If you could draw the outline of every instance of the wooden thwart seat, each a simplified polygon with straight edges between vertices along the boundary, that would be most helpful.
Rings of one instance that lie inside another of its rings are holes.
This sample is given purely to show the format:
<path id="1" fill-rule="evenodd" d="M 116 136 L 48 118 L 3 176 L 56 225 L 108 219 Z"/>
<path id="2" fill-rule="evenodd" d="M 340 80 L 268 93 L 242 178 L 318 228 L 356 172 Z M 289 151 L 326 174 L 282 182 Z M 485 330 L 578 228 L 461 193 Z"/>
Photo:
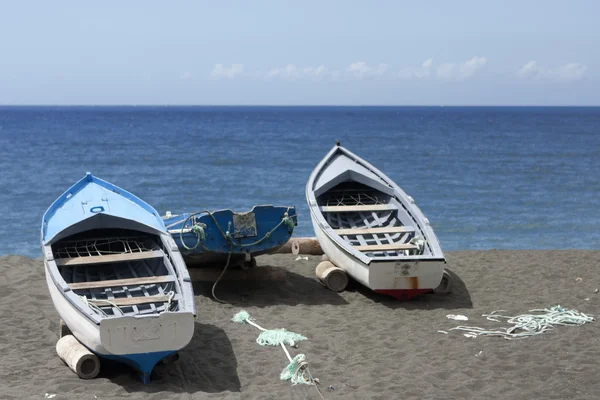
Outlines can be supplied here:
<path id="1" fill-rule="evenodd" d="M 381 234 L 390 234 L 399 233 L 414 232 L 414 227 L 406 226 L 395 226 L 393 227 L 387 227 L 365 228 L 353 228 L 339 229 L 335 229 L 335 232 L 339 235 L 358 235 Z"/>
<path id="2" fill-rule="evenodd" d="M 407 250 L 415 250 L 419 248 L 415 245 L 410 243 L 398 243 L 396 244 L 388 244 L 372 245 L 354 246 L 354 250 L 355 249 L 362 252 L 378 252 L 384 251 Z"/>
<path id="3" fill-rule="evenodd" d="M 173 282 L 175 278 L 169 275 L 165 275 L 161 276 L 143 277 L 112 280 L 105 280 L 86 282 L 69 283 L 69 287 L 73 290 L 99 288 L 107 288 L 125 286 L 151 284 Z"/>
<path id="4" fill-rule="evenodd" d="M 320 209 L 323 212 L 363 212 L 382 211 L 395 210 L 398 208 L 392 204 L 376 204 L 374 205 L 364 205 L 342 206 L 321 206 Z"/>
<path id="5" fill-rule="evenodd" d="M 57 266 L 86 265 L 91 264 L 110 263 L 132 261 L 144 259 L 161 258 L 165 255 L 162 250 L 152 250 L 154 251 L 149 251 L 130 253 L 93 256 L 66 258 L 61 258 L 55 259 Z"/>
<path id="6" fill-rule="evenodd" d="M 128 306 L 145 304 L 156 303 L 163 303 L 168 301 L 170 296 L 168 295 L 157 295 L 153 296 L 143 296 L 123 298 L 107 299 L 103 300 L 95 299 L 88 299 L 87 301 L 97 306 L 104 306 L 111 305 L 107 301 L 117 306 Z M 176 300 L 176 298 L 173 299 Z"/>

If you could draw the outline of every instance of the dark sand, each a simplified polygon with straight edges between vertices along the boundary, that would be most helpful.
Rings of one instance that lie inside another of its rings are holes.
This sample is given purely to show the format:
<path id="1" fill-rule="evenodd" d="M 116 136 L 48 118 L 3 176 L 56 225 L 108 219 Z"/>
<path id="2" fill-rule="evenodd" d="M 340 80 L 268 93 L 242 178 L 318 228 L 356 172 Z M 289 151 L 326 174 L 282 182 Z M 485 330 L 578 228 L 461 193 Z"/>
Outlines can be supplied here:
<path id="1" fill-rule="evenodd" d="M 371 292 L 356 285 L 342 294 L 332 293 L 315 281 L 313 270 L 321 257 L 309 257 L 309 261 L 296 261 L 292 254 L 259 257 L 259 265 L 286 268 L 285 273 L 273 274 L 275 279 L 249 282 L 228 281 L 217 287 L 217 294 L 232 305 L 219 304 L 210 298 L 208 284 L 196 284 L 198 314 L 195 335 L 177 363 L 156 366 L 151 384 L 143 385 L 133 370 L 119 364 L 103 362 L 100 377 L 87 381 L 78 379 L 56 355 L 58 317 L 49 298 L 41 261 L 18 256 L 0 257 L 0 399 L 44 398 L 45 393 L 56 394 L 55 399 L 106 399 L 113 398 L 162 399 L 319 398 L 314 388 L 280 381 L 278 375 L 287 362 L 281 348 L 262 348 L 255 343 L 258 332 L 254 327 L 229 322 L 236 312 L 245 309 L 265 328 L 284 327 L 310 338 L 292 353 L 306 353 L 313 375 L 319 378 L 325 398 L 366 399 L 476 399 L 498 398 L 527 399 L 600 399 L 600 381 L 597 376 L 600 359 L 600 321 L 578 327 L 561 327 L 540 336 L 513 341 L 492 337 L 465 338 L 461 332 L 437 333 L 459 324 L 445 317 L 450 313 L 467 315 L 472 325 L 495 326 L 480 315 L 501 308 L 513 315 L 558 304 L 594 315 L 599 313 L 600 295 L 593 291 L 599 287 L 600 251 L 491 251 L 450 252 L 448 267 L 456 275 L 455 290 L 451 295 L 428 295 L 403 303 Z"/>

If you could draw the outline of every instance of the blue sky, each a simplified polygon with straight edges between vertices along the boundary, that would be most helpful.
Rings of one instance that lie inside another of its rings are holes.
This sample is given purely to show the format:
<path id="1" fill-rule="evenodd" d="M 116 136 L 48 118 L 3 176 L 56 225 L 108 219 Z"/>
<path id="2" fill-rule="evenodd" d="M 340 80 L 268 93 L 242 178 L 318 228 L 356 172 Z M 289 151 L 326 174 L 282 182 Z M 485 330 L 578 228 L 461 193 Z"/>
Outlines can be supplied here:
<path id="1" fill-rule="evenodd" d="M 600 23 L 600 1 L 373 1 L 164 1 L 0 1 L 0 104 L 258 104 L 295 105 L 300 104 L 409 105 L 600 105 Z"/>

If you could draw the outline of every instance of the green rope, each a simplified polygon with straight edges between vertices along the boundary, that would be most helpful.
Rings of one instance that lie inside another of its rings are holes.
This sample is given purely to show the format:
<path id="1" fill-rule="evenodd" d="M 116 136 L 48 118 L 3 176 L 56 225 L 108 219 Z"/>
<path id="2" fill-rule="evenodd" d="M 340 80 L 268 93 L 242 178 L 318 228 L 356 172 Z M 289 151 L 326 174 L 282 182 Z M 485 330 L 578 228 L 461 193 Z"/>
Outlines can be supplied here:
<path id="1" fill-rule="evenodd" d="M 223 230 L 211 211 L 205 210 L 190 214 L 184 222 L 180 231 L 180 240 L 185 249 L 190 250 L 195 250 L 200 245 L 205 251 L 209 251 L 201 242 L 205 240 L 206 236 L 204 228 L 201 224 L 192 224 L 191 230 L 197 235 L 197 242 L 193 247 L 189 247 L 183 240 L 183 231 L 189 220 L 199 214 L 208 214 L 212 219 L 222 236 L 232 247 L 241 248 L 249 247 L 257 245 L 270 238 L 273 232 L 275 232 L 283 223 L 288 228 L 288 232 L 291 233 L 295 226 L 294 219 L 296 215 L 291 217 L 288 215 L 289 207 L 278 224 L 264 235 L 263 237 L 252 243 L 244 244 L 235 241 L 230 232 L 231 230 L 231 222 L 229 222 L 227 231 L 223 231 Z"/>
<path id="2" fill-rule="evenodd" d="M 289 217 L 287 212 L 286 212 L 283 217 L 282 221 L 286 226 L 288 228 L 288 232 L 291 233 L 293 230 L 295 226 L 295 224 L 293 220 L 293 218 Z"/>
<path id="3" fill-rule="evenodd" d="M 304 374 L 298 373 L 306 364 L 305 358 L 306 358 L 304 354 L 297 354 L 292 360 L 289 365 L 285 367 L 282 371 L 280 375 L 280 380 L 285 381 L 291 381 L 293 386 L 299 383 L 311 385 L 315 385 L 314 384 L 313 380 L 304 376 Z"/>
<path id="4" fill-rule="evenodd" d="M 296 341 L 297 342 L 308 339 L 301 335 L 282 329 L 267 330 L 258 325 L 250 316 L 246 311 L 242 310 L 233 316 L 232 322 L 252 325 L 262 331 L 256 341 L 260 346 L 281 346 L 285 353 L 290 363 L 283 370 L 280 375 L 280 379 L 286 381 L 290 380 L 294 386 L 299 383 L 314 385 L 322 399 L 323 397 L 317 385 L 319 381 L 312 377 L 304 354 L 299 354 L 292 358 L 285 346 L 287 344 L 294 347 Z"/>
<path id="5" fill-rule="evenodd" d="M 493 330 L 488 330 L 484 328 L 468 326 L 460 326 L 450 329 L 465 331 L 478 336 L 499 336 L 508 339 L 518 339 L 537 335 L 554 329 L 554 326 L 579 326 L 594 321 L 593 317 L 580 312 L 557 305 L 547 309 L 533 309 L 528 312 L 536 314 L 526 314 L 515 316 L 506 316 L 499 314 L 502 310 L 495 311 L 489 314 L 483 314 L 482 316 L 491 321 L 498 322 L 503 319 L 512 326 Z"/>
<path id="6" fill-rule="evenodd" d="M 248 324 L 248 321 L 250 321 L 250 315 L 245 311 L 243 310 L 239 312 L 232 318 L 232 322 L 246 324 Z"/>
<path id="7" fill-rule="evenodd" d="M 278 329 L 268 330 L 258 326 L 245 310 L 239 312 L 232 318 L 232 322 L 246 324 L 250 324 L 262 331 L 255 342 L 262 346 L 277 346 L 282 344 L 286 344 L 294 347 L 296 343 L 308 339 L 304 336 L 284 329 Z"/>
<path id="8" fill-rule="evenodd" d="M 307 340 L 305 336 L 292 332 L 288 331 L 285 329 L 274 329 L 272 330 L 266 330 L 261 333 L 256 340 L 257 343 L 262 346 L 277 346 L 283 343 L 294 347 L 296 342 Z"/>
<path id="9" fill-rule="evenodd" d="M 195 224 L 192 228 L 192 230 L 196 235 L 199 241 L 203 241 L 206 239 L 206 235 L 204 229 L 204 227 L 199 224 Z"/>

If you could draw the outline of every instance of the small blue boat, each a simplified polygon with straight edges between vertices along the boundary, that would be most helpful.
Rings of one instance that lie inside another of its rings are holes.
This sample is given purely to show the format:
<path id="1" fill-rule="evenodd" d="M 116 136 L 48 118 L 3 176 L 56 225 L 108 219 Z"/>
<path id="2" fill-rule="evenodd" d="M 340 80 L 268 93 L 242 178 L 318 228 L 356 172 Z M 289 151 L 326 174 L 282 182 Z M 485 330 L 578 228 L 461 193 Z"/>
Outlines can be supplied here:
<path id="1" fill-rule="evenodd" d="M 88 173 L 85 177 L 73 185 L 48 208 L 42 219 L 41 242 L 47 283 L 53 303 L 60 317 L 73 335 L 81 344 L 100 357 L 116 360 L 129 364 L 140 372 L 145 383 L 149 381 L 152 369 L 160 361 L 185 347 L 192 338 L 194 330 L 195 308 L 192 284 L 184 262 L 178 249 L 158 213 L 149 205 L 130 193 Z"/>
<path id="2" fill-rule="evenodd" d="M 208 266 L 223 267 L 229 257 L 231 266 L 251 267 L 255 265 L 254 257 L 273 252 L 285 244 L 290 238 L 297 223 L 297 216 L 295 206 L 286 207 L 267 205 L 258 205 L 248 212 L 234 212 L 228 209 L 211 212 L 207 211 L 174 215 L 168 212 L 162 217 L 169 232 L 172 236 L 180 250 L 188 267 L 201 267 Z"/>

